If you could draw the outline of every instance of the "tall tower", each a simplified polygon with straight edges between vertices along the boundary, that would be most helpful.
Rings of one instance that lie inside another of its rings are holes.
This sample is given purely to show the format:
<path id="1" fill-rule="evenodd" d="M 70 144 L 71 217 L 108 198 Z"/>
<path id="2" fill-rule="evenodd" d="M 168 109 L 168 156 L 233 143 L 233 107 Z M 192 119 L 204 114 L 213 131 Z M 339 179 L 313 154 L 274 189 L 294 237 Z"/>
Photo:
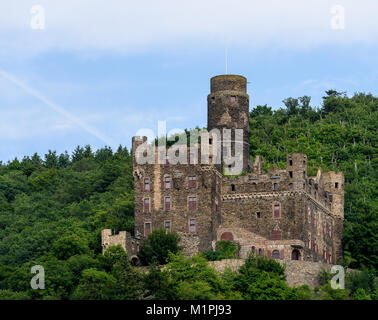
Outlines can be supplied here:
<path id="1" fill-rule="evenodd" d="M 231 129 L 231 148 L 232 152 L 231 156 L 235 156 L 234 152 L 235 148 L 235 129 L 243 129 L 242 155 L 236 155 L 241 157 L 243 161 L 243 171 L 249 171 L 251 166 L 249 152 L 249 97 L 246 92 L 247 86 L 247 80 L 245 77 L 238 75 L 221 75 L 211 78 L 211 92 L 208 96 L 208 121 L 207 125 L 209 132 L 213 129 L 220 129 L 222 140 L 223 142 L 223 129 Z M 224 167 L 223 161 L 226 151 L 223 147 L 221 151 L 222 167 Z"/>

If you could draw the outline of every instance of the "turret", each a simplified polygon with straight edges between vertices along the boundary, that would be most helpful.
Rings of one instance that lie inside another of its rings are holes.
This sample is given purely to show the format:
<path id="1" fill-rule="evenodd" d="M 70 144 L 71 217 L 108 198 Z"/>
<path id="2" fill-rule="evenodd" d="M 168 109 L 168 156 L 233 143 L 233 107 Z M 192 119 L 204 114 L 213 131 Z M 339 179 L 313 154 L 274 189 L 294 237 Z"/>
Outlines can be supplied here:
<path id="1" fill-rule="evenodd" d="M 208 130 L 219 129 L 221 134 L 222 141 L 224 141 L 223 129 L 231 129 L 231 156 L 235 156 L 234 152 L 235 148 L 235 129 L 242 129 L 243 135 L 242 142 L 241 142 L 243 149 L 242 154 L 238 155 L 243 162 L 242 167 L 242 171 L 249 171 L 251 167 L 249 153 L 249 97 L 246 91 L 247 85 L 247 81 L 245 77 L 238 75 L 220 75 L 215 77 L 211 78 L 211 92 L 208 96 Z M 224 159 L 226 155 L 226 150 L 222 146 L 221 153 L 222 164 L 221 168 L 224 167 Z"/>
<path id="2" fill-rule="evenodd" d="M 292 182 L 295 189 L 303 189 L 306 180 L 307 174 L 307 157 L 305 154 L 297 153 L 293 153 L 292 155 L 288 154 L 287 157 L 286 169 L 289 174 L 289 177 Z"/>

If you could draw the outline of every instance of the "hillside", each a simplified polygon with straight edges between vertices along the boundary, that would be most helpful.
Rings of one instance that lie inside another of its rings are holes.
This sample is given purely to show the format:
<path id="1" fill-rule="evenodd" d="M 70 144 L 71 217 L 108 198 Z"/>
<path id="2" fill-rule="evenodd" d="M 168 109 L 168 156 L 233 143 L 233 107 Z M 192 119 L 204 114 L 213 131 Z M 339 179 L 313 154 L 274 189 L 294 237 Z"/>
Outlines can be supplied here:
<path id="1" fill-rule="evenodd" d="M 48 293 L 44 293 L 45 298 L 68 298 L 81 279 L 80 272 L 84 269 L 97 267 L 101 251 L 100 230 L 104 228 L 133 231 L 133 192 L 131 158 L 127 148 L 120 146 L 116 152 L 106 147 L 95 152 L 88 147 L 77 147 L 71 156 L 66 153 L 59 155 L 50 150 L 42 159 L 38 154 L 20 160 L 16 159 L 6 164 L 0 164 L 0 290 L 23 291 L 26 283 L 30 282 L 30 266 L 41 263 L 51 269 L 49 281 L 54 284 Z M 274 111 L 268 106 L 258 106 L 250 112 L 251 144 L 251 156 L 262 155 L 265 169 L 272 165 L 284 168 L 286 153 L 300 152 L 308 154 L 309 175 L 314 175 L 318 166 L 328 170 L 339 170 L 345 173 L 345 227 L 344 250 L 346 262 L 353 268 L 368 267 L 378 270 L 377 249 L 378 245 L 377 192 L 378 161 L 377 150 L 378 98 L 369 94 L 356 94 L 351 98 L 335 91 L 328 91 L 320 108 L 310 107 L 310 97 L 284 99 L 285 108 Z M 74 276 L 70 273 L 72 269 L 79 273 Z"/>

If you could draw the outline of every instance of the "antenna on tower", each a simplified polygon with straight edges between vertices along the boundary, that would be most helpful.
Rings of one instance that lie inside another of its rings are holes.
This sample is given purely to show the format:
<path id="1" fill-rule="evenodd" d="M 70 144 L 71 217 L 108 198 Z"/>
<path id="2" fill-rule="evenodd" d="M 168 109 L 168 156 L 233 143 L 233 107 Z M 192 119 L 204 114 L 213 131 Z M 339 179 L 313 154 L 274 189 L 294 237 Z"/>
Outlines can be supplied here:
<path id="1" fill-rule="evenodd" d="M 229 73 L 228 72 L 228 51 L 227 44 L 226 42 L 225 49 L 225 74 Z"/>

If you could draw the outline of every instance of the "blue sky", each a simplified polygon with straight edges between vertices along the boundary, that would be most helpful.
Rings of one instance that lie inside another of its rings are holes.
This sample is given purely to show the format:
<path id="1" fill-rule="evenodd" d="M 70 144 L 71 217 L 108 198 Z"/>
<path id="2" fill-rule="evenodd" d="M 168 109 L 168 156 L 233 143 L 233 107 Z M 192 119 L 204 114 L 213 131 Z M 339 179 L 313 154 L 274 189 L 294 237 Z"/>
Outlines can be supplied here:
<path id="1" fill-rule="evenodd" d="M 3 0 L 0 6 L 0 160 L 5 161 L 37 152 L 43 156 L 48 149 L 71 152 L 77 145 L 91 144 L 96 149 L 108 144 L 115 148 L 120 144 L 130 146 L 131 138 L 141 128 L 157 129 L 157 120 L 166 120 L 168 129 L 206 126 L 207 112 L 206 98 L 209 91 L 211 77 L 225 72 L 225 47 L 228 47 L 228 72 L 247 76 L 251 108 L 259 104 L 267 104 L 275 109 L 282 106 L 282 100 L 288 97 L 312 96 L 312 106 L 319 106 L 325 90 L 334 89 L 349 92 L 370 92 L 377 95 L 378 81 L 378 3 L 368 0 L 362 5 L 352 1 L 292 1 L 288 4 L 273 0 L 264 2 L 256 1 L 202 1 L 183 2 L 179 1 L 88 1 L 38 1 L 44 10 L 45 28 L 41 30 L 31 29 L 30 22 L 34 15 L 29 12 L 36 2 L 25 0 Z M 344 28 L 333 30 L 332 25 L 337 14 L 341 14 L 340 7 L 332 14 L 332 8 L 338 4 L 344 11 Z"/>

